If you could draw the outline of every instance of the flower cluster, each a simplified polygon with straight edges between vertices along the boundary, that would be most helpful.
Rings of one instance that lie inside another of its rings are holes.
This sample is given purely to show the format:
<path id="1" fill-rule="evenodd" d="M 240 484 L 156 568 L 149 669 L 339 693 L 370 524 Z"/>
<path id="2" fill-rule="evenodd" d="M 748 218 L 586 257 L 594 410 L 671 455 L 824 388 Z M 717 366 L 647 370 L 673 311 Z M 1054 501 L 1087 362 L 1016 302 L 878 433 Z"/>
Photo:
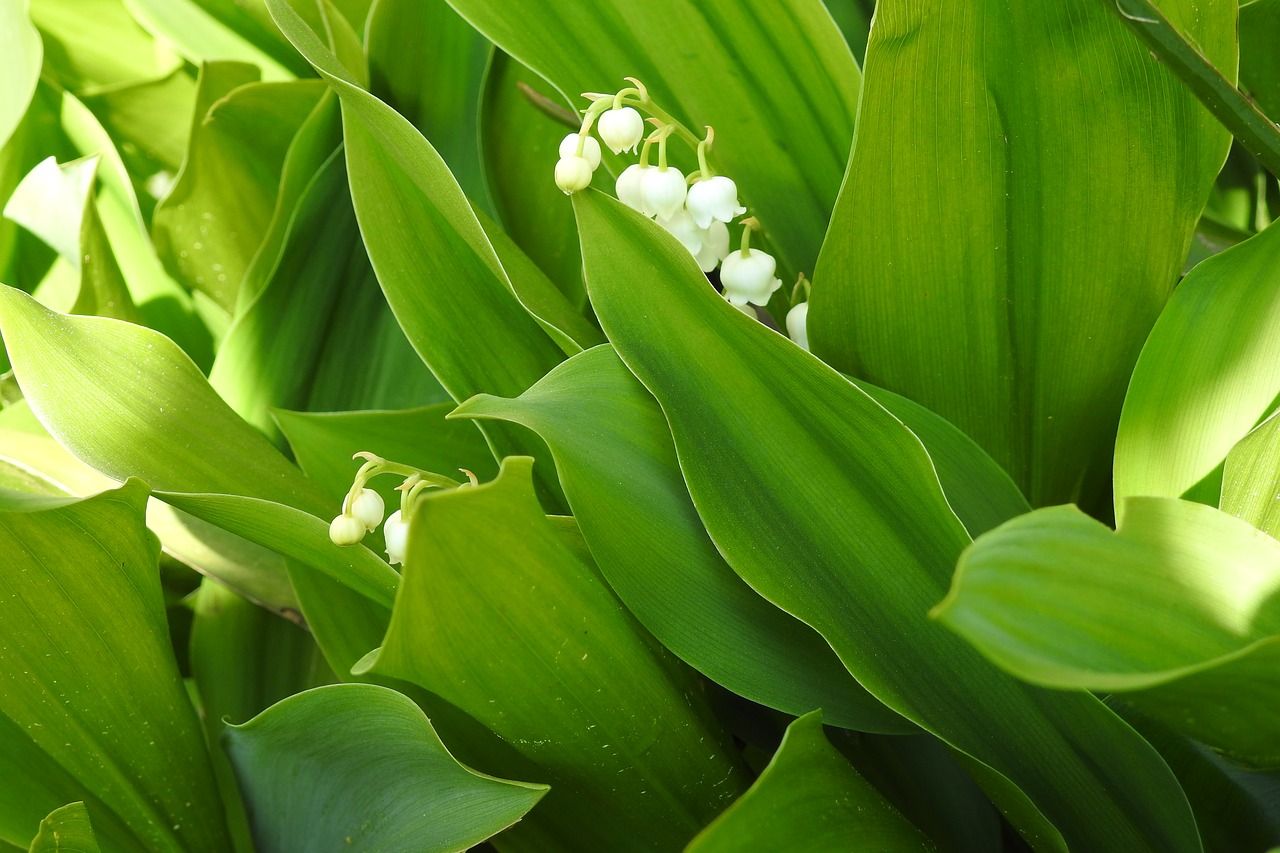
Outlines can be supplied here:
<path id="1" fill-rule="evenodd" d="M 703 273 L 709 273 L 721 266 L 720 279 L 725 297 L 736 306 L 765 305 L 782 283 L 774 274 L 777 262 L 768 253 L 749 247 L 750 233 L 760 227 L 754 218 L 745 221 L 740 251 L 732 252 L 728 224 L 747 211 L 739 202 L 736 183 L 726 176 L 714 174 L 708 163 L 708 153 L 715 135 L 709 126 L 705 138 L 699 139 L 654 102 L 638 79 L 626 78 L 635 85 L 613 94 L 589 93 L 583 96 L 593 101 L 585 112 L 581 130 L 564 137 L 555 171 L 556 183 L 567 195 L 587 187 L 601 159 L 600 143 L 590 135 L 593 125 L 606 146 L 616 154 L 640 149 L 639 162 L 628 166 L 617 179 L 615 188 L 620 201 L 655 221 L 675 237 L 695 259 Z M 699 169 L 689 178 L 668 162 L 667 141 L 676 135 L 695 149 Z M 636 106 L 648 113 L 655 129 L 646 136 L 644 119 Z M 656 164 L 650 164 L 652 147 L 657 146 Z"/>
<path id="2" fill-rule="evenodd" d="M 353 457 L 367 460 L 357 473 L 352 486 L 343 502 L 342 511 L 331 523 L 329 531 L 330 539 L 338 546 L 349 546 L 361 542 L 366 534 L 375 530 L 381 523 L 389 562 L 394 565 L 403 563 L 407 552 L 410 517 L 418 495 L 425 489 L 434 487 L 455 488 L 466 485 L 443 476 L 386 460 L 367 452 L 359 452 Z M 383 472 L 405 476 L 403 483 L 395 488 L 401 492 L 401 506 L 383 521 L 385 503 L 378 493 L 365 487 L 369 480 Z M 476 485 L 476 478 L 471 472 L 463 470 L 472 485 Z"/>

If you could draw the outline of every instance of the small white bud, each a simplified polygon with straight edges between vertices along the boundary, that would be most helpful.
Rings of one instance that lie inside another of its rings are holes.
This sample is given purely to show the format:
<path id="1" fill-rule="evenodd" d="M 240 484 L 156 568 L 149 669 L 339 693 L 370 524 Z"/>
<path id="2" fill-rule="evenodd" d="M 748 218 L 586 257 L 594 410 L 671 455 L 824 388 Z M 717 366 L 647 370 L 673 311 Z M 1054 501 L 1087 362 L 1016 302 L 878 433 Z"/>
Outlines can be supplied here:
<path id="1" fill-rule="evenodd" d="M 560 158 L 555 167 L 555 178 L 557 186 L 567 195 L 583 189 L 590 185 L 592 176 L 592 169 L 586 158 L 575 156 L 569 156 Z"/>
<path id="2" fill-rule="evenodd" d="M 359 543 L 367 531 L 365 524 L 354 516 L 345 513 L 334 518 L 330 526 L 329 533 L 331 541 L 335 544 L 341 546 L 347 546 Z"/>
<path id="3" fill-rule="evenodd" d="M 590 135 L 582 136 L 583 144 L 583 150 L 581 155 L 577 154 L 580 134 L 576 133 L 571 133 L 564 138 L 559 147 L 559 155 L 563 159 L 575 156 L 580 156 L 586 159 L 592 172 L 601 164 L 601 149 L 598 141 Z"/>
<path id="4" fill-rule="evenodd" d="M 741 251 L 731 252 L 723 261 L 720 278 L 725 298 L 737 305 L 749 303 L 760 306 L 766 305 L 771 294 L 781 287 L 781 279 L 774 277 L 777 261 L 768 253 L 752 248 L 745 257 Z"/>
<path id="5" fill-rule="evenodd" d="M 374 490 L 362 488 L 351 503 L 351 514 L 363 523 L 369 531 L 374 530 L 382 521 L 385 510 L 384 502 L 381 496 Z"/>
<path id="6" fill-rule="evenodd" d="M 615 154 L 627 150 L 635 152 L 644 135 L 644 121 L 639 112 L 629 106 L 607 110 L 597 118 L 597 128 L 601 139 Z"/>
<path id="7" fill-rule="evenodd" d="M 397 509 L 388 517 L 384 526 L 384 536 L 389 562 L 394 565 L 403 563 L 406 554 L 408 534 L 408 524 L 402 520 L 401 511 Z"/>
<path id="8" fill-rule="evenodd" d="M 666 219 L 658 218 L 658 224 L 674 236 L 692 254 L 696 257 L 703 244 L 703 232 L 696 224 L 693 219 L 687 211 L 680 209 L 671 217 Z"/>
<path id="9" fill-rule="evenodd" d="M 657 167 L 644 170 L 641 186 L 642 212 L 647 215 L 667 219 L 671 218 L 684 205 L 687 189 L 684 175 L 679 170 L 670 167 L 666 168 Z"/>
<path id="10" fill-rule="evenodd" d="M 641 188 L 645 172 L 654 167 L 643 167 L 639 164 L 632 164 L 625 169 L 618 178 L 616 184 L 616 192 L 619 200 L 629 207 L 637 211 L 643 212 L 643 206 Z"/>
<path id="11" fill-rule="evenodd" d="M 705 273 L 709 273 L 728 255 L 730 248 L 730 236 L 726 224 L 717 220 L 711 222 L 710 226 L 704 231 L 701 249 L 695 256 L 701 270 Z"/>
<path id="12" fill-rule="evenodd" d="M 725 176 L 715 176 L 696 183 L 689 188 L 686 202 L 688 210 L 700 227 L 707 228 L 714 219 L 728 224 L 735 217 L 746 212 L 746 208 L 738 203 L 736 183 Z"/>
<path id="13" fill-rule="evenodd" d="M 809 350 L 807 331 L 807 316 L 809 303 L 807 301 L 798 304 L 791 308 L 786 317 L 785 322 L 788 334 L 792 341 L 805 350 Z"/>

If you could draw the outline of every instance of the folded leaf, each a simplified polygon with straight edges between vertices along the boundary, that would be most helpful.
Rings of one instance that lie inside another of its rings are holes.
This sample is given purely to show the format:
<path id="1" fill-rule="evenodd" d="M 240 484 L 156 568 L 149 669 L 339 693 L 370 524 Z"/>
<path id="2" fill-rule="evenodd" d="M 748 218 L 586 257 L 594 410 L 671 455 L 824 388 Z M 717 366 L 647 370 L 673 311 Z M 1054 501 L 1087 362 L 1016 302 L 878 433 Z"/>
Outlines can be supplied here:
<path id="1" fill-rule="evenodd" d="M 29 853 L 98 853 L 99 849 L 87 811 L 83 802 L 77 802 L 59 808 L 50 813 L 41 823 L 39 831 L 29 849 Z"/>
<path id="2" fill-rule="evenodd" d="M 1270 416 L 1236 444 L 1227 455 L 1224 465 L 1220 509 L 1246 521 L 1271 536 L 1280 539 L 1280 411 Z"/>
<path id="3" fill-rule="evenodd" d="M 1005 670 L 1026 680 L 1047 686 L 1122 693 L 1126 701 L 1166 724 L 1239 759 L 1258 765 L 1280 766 L 1280 725 L 1273 711 L 1280 702 L 1280 597 L 1280 542 L 1209 506 L 1167 498 L 1128 498 L 1120 524 L 1115 532 L 1072 507 L 1052 507 L 1021 517 L 978 539 L 961 558 L 952 590 L 934 613 Z"/>

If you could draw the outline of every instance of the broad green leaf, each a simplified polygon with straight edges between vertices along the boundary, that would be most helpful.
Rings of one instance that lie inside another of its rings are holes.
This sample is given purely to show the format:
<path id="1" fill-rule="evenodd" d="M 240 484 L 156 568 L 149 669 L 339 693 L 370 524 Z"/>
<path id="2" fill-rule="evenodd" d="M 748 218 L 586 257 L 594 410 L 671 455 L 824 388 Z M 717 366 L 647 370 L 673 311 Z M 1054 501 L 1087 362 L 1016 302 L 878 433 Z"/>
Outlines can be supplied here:
<path id="1" fill-rule="evenodd" d="M 4 207 L 4 215 L 27 228 L 56 250 L 79 276 L 79 287 L 72 301 L 64 307 L 75 313 L 92 314 L 137 322 L 139 317 L 99 216 L 94 191 L 98 161 L 94 156 L 60 166 L 51 156 L 35 168 L 15 190 Z"/>
<path id="2" fill-rule="evenodd" d="M 181 64 L 181 59 L 166 45 L 156 40 L 134 20 L 122 0 L 36 0 L 30 4 L 31 19 L 43 37 L 45 64 L 51 77 L 62 87 L 79 95 L 166 76 Z"/>
<path id="3" fill-rule="evenodd" d="M 481 434 L 471 423 L 444 419 L 454 408 L 452 402 L 407 410 L 328 413 L 303 413 L 278 410 L 274 413 L 302 470 L 326 492 L 332 502 L 340 502 L 350 487 L 360 461 L 352 459 L 355 452 L 365 451 L 425 470 L 452 476 L 462 467 L 471 470 L 482 480 L 490 480 L 497 474 L 497 466 Z M 399 485 L 393 477 L 371 481 L 375 487 Z"/>
<path id="4" fill-rule="evenodd" d="M 1240 441 L 1227 455 L 1224 466 L 1220 509 L 1246 521 L 1275 538 L 1280 539 L 1280 412 L 1275 412 Z"/>
<path id="5" fill-rule="evenodd" d="M 495 51 L 489 67 L 483 96 L 480 133 L 485 176 L 497 215 L 507 234 L 537 264 L 574 305 L 584 305 L 586 297 L 582 282 L 581 257 L 571 206 L 564 203 L 562 191 L 549 178 L 548 166 L 557 161 L 559 143 L 571 129 L 533 105 L 531 87 L 547 87 L 537 75 L 503 53 Z M 572 121 L 575 117 L 568 109 L 560 109 Z"/>
<path id="6" fill-rule="evenodd" d="M 881 704 L 850 677 L 825 641 L 802 623 L 758 596 L 722 559 L 704 529 L 686 489 L 666 422 L 656 403 L 607 346 L 592 349 L 566 361 L 514 401 L 487 396 L 473 398 L 457 410 L 457 416 L 507 419 L 536 431 L 551 448 L 570 506 L 603 576 L 635 616 L 674 654 L 724 687 L 761 704 L 797 715 L 820 707 L 833 724 L 859 730 L 904 733 L 916 728 Z"/>
<path id="7" fill-rule="evenodd" d="M 480 165 L 479 114 L 484 77 L 494 48 L 442 0 L 377 0 L 370 15 L 366 46 L 370 73 L 370 91 L 409 120 L 432 143 L 472 202 L 488 210 L 488 194 Z"/>
<path id="8" fill-rule="evenodd" d="M 1229 137 L 1172 74 L 1160 67 L 1109 8 L 1111 0 L 1037 0 L 1012 7 L 996 0 L 957 3 L 884 0 L 878 3 L 866 59 L 857 140 L 814 279 L 808 329 L 814 353 L 835 367 L 910 398 L 945 418 L 979 443 L 1012 477 L 1033 505 L 1102 498 L 1124 389 L 1142 342 L 1174 286 L 1207 193 L 1226 155 Z M 1194 20 L 1193 36 L 1222 64 L 1233 64 L 1235 3 L 1168 0 L 1161 5 L 1179 21 Z"/>
<path id="9" fill-rule="evenodd" d="M 233 61 L 253 64 L 261 69 L 263 79 L 269 81 L 288 80 L 306 72 L 307 65 L 295 56 L 282 63 L 218 20 L 194 0 L 122 0 L 140 24 L 156 37 L 165 41 L 187 60 L 197 66 L 213 61 Z"/>
<path id="10" fill-rule="evenodd" d="M 162 78 L 83 95 L 82 100 L 120 147 L 121 155 L 139 196 L 139 202 L 148 217 L 156 201 L 167 191 L 185 156 L 190 132 L 190 118 L 194 109 L 196 90 L 195 74 L 181 68 Z"/>
<path id="11" fill-rule="evenodd" d="M 39 78 L 43 54 L 42 41 L 28 14 L 28 0 L 0 0 L 0 79 L 6 80 L 6 91 L 0 99 L 0 149 L 4 148 L 18 127 L 34 95 Z"/>
<path id="12" fill-rule="evenodd" d="M 452 757 L 421 710 L 406 696 L 374 685 L 339 685 L 314 689 L 285 699 L 248 722 L 228 728 L 224 737 L 250 811 L 259 852 L 282 851 L 411 850 L 433 853 L 466 850 L 520 820 L 546 793 L 547 786 L 496 779 L 465 767 Z"/>
<path id="13" fill-rule="evenodd" d="M 1273 174 L 1280 174 L 1280 128 L 1259 109 L 1255 102 L 1240 92 L 1234 85 L 1237 64 L 1235 58 L 1220 57 L 1217 64 L 1205 54 L 1203 46 L 1183 32 L 1150 0 L 1108 0 L 1120 17 L 1150 50 L 1152 64 L 1159 63 L 1172 71 L 1237 140 Z"/>
<path id="14" fill-rule="evenodd" d="M 1046 686 L 1123 693 L 1125 700 L 1172 727 L 1240 759 L 1257 765 L 1280 765 L 1280 724 L 1272 710 L 1280 703 L 1280 613 L 1275 606 L 1280 585 L 1280 542 L 1212 507 L 1170 498 L 1129 498 L 1125 503 L 1117 532 L 1071 507 L 1053 507 L 1023 516 L 980 538 L 961 556 L 953 587 L 934 614 L 1003 668 L 1025 680 Z"/>
<path id="15" fill-rule="evenodd" d="M 1097 700 L 1082 692 L 1052 692 L 1021 685 L 927 617 L 927 610 L 943 596 L 953 565 L 970 538 L 947 504 L 931 461 L 916 436 L 854 385 L 788 340 L 737 312 L 712 290 L 682 246 L 640 215 L 596 192 L 575 194 L 588 286 L 598 317 L 623 360 L 658 400 L 668 421 L 689 492 L 712 539 L 733 569 L 766 598 L 819 630 L 857 680 L 882 702 L 970 757 L 988 792 L 1031 835 L 1059 833 L 1067 845 L 1084 849 L 1198 849 L 1192 817 L 1176 783 L 1157 754 Z"/>
<path id="16" fill-rule="evenodd" d="M 310 75 L 308 66 L 279 31 L 272 20 L 262 0 L 193 0 L 195 4 L 231 31 L 298 75 Z"/>
<path id="17" fill-rule="evenodd" d="M 286 152 L 299 127 L 316 106 L 325 87 L 318 80 L 258 83 L 258 68 L 246 64 L 218 62 L 202 66 L 188 155 L 172 189 L 156 210 L 153 231 L 158 248 L 170 272 L 190 288 L 202 291 L 231 313 L 237 305 L 237 291 L 271 221 Z"/>
<path id="18" fill-rule="evenodd" d="M 100 849 L 96 840 L 88 813 L 83 802 L 75 802 L 54 810 L 41 822 L 39 831 L 30 846 L 29 853 L 98 853 Z"/>
<path id="19" fill-rule="evenodd" d="M 1220 488 L 1220 468 L 1231 449 L 1267 414 L 1280 391 L 1280 254 L 1280 228 L 1270 228 L 1243 243 L 1201 263 L 1176 290 L 1148 338 L 1131 378 L 1116 441 L 1114 485 L 1117 514 L 1126 498 L 1133 496 L 1184 497 L 1216 505 Z"/>
<path id="20" fill-rule="evenodd" d="M 1239 25 L 1240 43 L 1240 83 L 1270 117 L 1280 116 L 1280 54 L 1274 48 L 1280 36 L 1280 2 L 1276 0 L 1254 0 L 1241 5 Z"/>
<path id="21" fill-rule="evenodd" d="M 499 5 L 479 0 L 450 0 L 452 6 L 498 47 L 551 83 L 566 105 L 585 106 L 578 93 L 616 91 L 628 75 L 641 79 L 657 102 L 693 130 L 713 125 L 716 133 L 712 159 L 716 169 L 736 180 L 742 201 L 763 224 L 787 277 L 812 270 L 849 154 L 859 82 L 859 70 L 830 14 L 818 0 L 797 0 L 784 8 L 759 0 L 650 0 L 644 3 L 619 0 L 595 3 L 587 16 L 575 0 L 517 0 Z M 697 165 L 693 155 L 671 146 L 686 173 Z M 549 151 L 542 168 L 549 182 L 556 157 Z"/>
<path id="22" fill-rule="evenodd" d="M 404 579 L 388 633 L 372 670 L 417 683 L 462 708 L 543 768 L 552 789 L 545 806 L 575 813 L 581 823 L 575 837 L 564 840 L 573 850 L 676 850 L 738 793 L 743 781 L 738 764 L 689 678 L 652 642 L 590 566 L 565 545 L 535 499 L 528 457 L 507 458 L 496 482 L 423 496 L 413 511 Z"/>
<path id="23" fill-rule="evenodd" d="M 142 522 L 148 489 L 133 480 L 120 489 L 81 501 L 6 495 L 0 518 L 0 551 L 6 555 L 6 570 L 0 580 L 0 765 L 0 836 L 10 843 L 27 844 L 42 816 L 70 801 L 83 800 L 92 812 L 98 837 L 109 850 L 225 850 L 227 840 L 221 806 L 199 726 L 176 667 L 165 620 L 156 562 L 157 547 Z"/>
<path id="24" fill-rule="evenodd" d="M 772 761 L 748 791 L 694 839 L 686 853 L 745 853 L 749 851 L 828 851 L 840 849 L 905 851 L 935 849 L 925 835 L 908 821 L 831 746 L 822 730 L 822 713 L 814 711 L 792 722 Z"/>

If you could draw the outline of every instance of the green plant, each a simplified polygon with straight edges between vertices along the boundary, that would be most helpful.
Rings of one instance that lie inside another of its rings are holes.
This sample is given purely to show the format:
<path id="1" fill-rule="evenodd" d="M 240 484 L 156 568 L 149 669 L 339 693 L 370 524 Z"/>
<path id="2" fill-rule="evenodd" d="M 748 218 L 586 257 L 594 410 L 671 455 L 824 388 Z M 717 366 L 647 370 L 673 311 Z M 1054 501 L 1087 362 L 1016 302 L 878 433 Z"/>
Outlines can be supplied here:
<path id="1" fill-rule="evenodd" d="M 1280 667 L 1280 298 L 1280 212 L 1277 0 L 1027 0 L 835 2 L 431 0 L 0 0 L 0 331 L 7 350 L 0 435 L 0 848 L 103 850 L 777 850 L 1264 850 L 1280 844 Z"/>

